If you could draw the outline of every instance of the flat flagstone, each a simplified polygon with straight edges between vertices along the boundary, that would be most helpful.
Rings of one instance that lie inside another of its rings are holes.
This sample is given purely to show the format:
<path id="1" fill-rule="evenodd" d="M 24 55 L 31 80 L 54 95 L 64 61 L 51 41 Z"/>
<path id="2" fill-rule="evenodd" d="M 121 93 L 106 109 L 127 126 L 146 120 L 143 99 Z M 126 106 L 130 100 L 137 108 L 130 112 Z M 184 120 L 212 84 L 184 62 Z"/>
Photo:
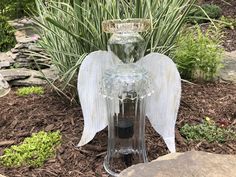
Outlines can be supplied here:
<path id="1" fill-rule="evenodd" d="M 5 68 L 7 68 L 11 66 L 14 62 L 14 61 L 11 57 L 6 54 L 8 53 L 5 53 L 1 52 L 0 55 L 0 69 Z"/>
<path id="2" fill-rule="evenodd" d="M 19 68 L 15 69 L 10 69 L 0 70 L 0 74 L 4 77 L 6 81 L 10 81 L 19 79 L 23 79 L 27 78 L 31 76 L 33 71 L 26 69 L 22 68 Z"/>
<path id="3" fill-rule="evenodd" d="M 44 80 L 37 78 L 36 78 L 32 76 L 30 78 L 18 80 L 15 80 L 11 82 L 11 85 L 16 86 L 36 86 L 45 85 L 47 82 Z"/>
<path id="4" fill-rule="evenodd" d="M 220 78 L 225 81 L 230 82 L 236 83 L 236 51 L 232 51 L 234 52 L 226 52 L 224 62 L 223 60 L 224 67 L 221 69 L 220 74 Z"/>
<path id="5" fill-rule="evenodd" d="M 10 92 L 11 89 L 9 85 L 2 75 L 0 73 L 0 97 L 2 97 L 6 95 Z"/>
<path id="6" fill-rule="evenodd" d="M 189 151 L 191 152 L 179 153 L 174 153 L 161 157 L 156 160 L 149 163 L 135 165 L 123 171 L 118 177 L 236 177 L 236 155 L 227 155 L 213 154 L 204 152 L 196 151 Z"/>

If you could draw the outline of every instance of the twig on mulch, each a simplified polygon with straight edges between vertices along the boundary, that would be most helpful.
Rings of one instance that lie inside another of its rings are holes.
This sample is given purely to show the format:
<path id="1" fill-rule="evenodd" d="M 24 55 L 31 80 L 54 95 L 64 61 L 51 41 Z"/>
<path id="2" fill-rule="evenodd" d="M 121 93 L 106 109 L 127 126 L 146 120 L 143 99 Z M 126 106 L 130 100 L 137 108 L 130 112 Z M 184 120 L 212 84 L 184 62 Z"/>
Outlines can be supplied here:
<path id="1" fill-rule="evenodd" d="M 98 146 L 87 144 L 85 147 L 86 150 L 95 151 L 100 151 L 98 152 L 103 151 L 104 151 L 108 148 L 104 147 Z"/>
<path id="2" fill-rule="evenodd" d="M 0 143 L 0 147 L 3 146 L 12 145 L 16 142 L 12 140 L 7 140 L 9 141 L 1 141 Z"/>
<path id="3" fill-rule="evenodd" d="M 194 108 L 186 102 L 183 100 L 181 100 L 182 105 L 183 104 L 189 108 L 193 111 L 196 111 L 196 109 Z"/>

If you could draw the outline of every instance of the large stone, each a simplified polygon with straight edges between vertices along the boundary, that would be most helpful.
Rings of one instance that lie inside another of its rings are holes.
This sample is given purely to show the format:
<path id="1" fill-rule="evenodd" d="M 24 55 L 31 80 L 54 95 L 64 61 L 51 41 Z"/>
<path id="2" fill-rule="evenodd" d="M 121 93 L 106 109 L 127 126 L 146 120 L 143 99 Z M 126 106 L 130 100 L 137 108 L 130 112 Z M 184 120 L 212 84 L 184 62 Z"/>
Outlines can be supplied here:
<path id="1" fill-rule="evenodd" d="M 13 60 L 11 60 L 13 64 L 14 62 L 14 61 L 18 56 L 18 54 L 16 53 L 14 54 L 10 51 L 9 51 L 5 54 L 12 59 Z"/>
<path id="2" fill-rule="evenodd" d="M 22 68 L 18 68 L 16 69 L 10 69 L 0 70 L 0 74 L 4 77 L 6 81 L 10 81 L 20 79 L 24 79 L 29 77 L 33 74 L 34 71 Z"/>
<path id="3" fill-rule="evenodd" d="M 13 65 L 14 64 L 14 60 L 9 56 L 8 55 L 7 53 L 0 53 L 0 69 L 5 68 L 7 68 Z"/>
<path id="4" fill-rule="evenodd" d="M 8 53 L 0 53 L 0 69 L 3 68 L 5 68 L 11 66 L 14 62 L 14 61 L 9 55 L 8 57 Z"/>
<path id="5" fill-rule="evenodd" d="M 10 89 L 10 87 L 6 80 L 5 80 L 1 74 L 0 75 L 0 97 L 2 97 L 9 93 Z"/>
<path id="6" fill-rule="evenodd" d="M 220 78 L 225 81 L 236 83 L 236 51 L 232 51 L 234 52 L 226 52 L 224 62 L 223 60 L 224 68 L 221 69 L 220 74 Z"/>
<path id="7" fill-rule="evenodd" d="M 118 177 L 236 177 L 236 155 L 224 155 L 214 154 L 203 152 L 191 151 L 184 153 L 177 153 L 169 154 L 149 163 L 135 165 L 123 171 Z"/>
<path id="8" fill-rule="evenodd" d="M 38 47 L 34 44 L 30 44 L 28 48 L 30 51 L 39 52 L 43 51 L 43 49 Z"/>
<path id="9" fill-rule="evenodd" d="M 0 52 L 0 61 L 6 61 L 11 60 L 11 59 L 6 53 L 2 52 Z"/>
<path id="10" fill-rule="evenodd" d="M 45 85 L 47 82 L 44 80 L 37 78 L 36 78 L 32 76 L 30 78 L 18 80 L 15 80 L 10 83 L 12 86 L 38 86 Z"/>
<path id="11" fill-rule="evenodd" d="M 8 61 L 0 61 L 0 70 L 2 68 L 6 68 L 10 67 L 10 62 Z"/>
<path id="12" fill-rule="evenodd" d="M 0 174 L 0 177 L 7 177 L 5 176 Z"/>
<path id="13" fill-rule="evenodd" d="M 30 37 L 20 37 L 16 38 L 16 39 L 18 43 L 23 43 L 21 44 L 33 42 L 36 40 L 34 38 Z"/>
<path id="14" fill-rule="evenodd" d="M 57 78 L 58 80 L 58 75 L 56 71 L 54 70 L 56 69 L 50 68 L 46 69 L 40 70 L 42 71 L 37 73 L 39 74 L 33 76 L 36 78 L 37 78 L 45 80 L 45 78 L 52 82 L 56 80 Z"/>

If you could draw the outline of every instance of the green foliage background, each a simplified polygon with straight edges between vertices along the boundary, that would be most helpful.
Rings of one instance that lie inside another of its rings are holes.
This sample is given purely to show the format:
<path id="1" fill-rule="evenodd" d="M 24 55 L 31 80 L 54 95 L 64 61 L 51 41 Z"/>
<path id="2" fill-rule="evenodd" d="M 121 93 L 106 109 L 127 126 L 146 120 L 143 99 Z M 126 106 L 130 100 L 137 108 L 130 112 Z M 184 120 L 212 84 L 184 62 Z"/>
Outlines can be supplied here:
<path id="1" fill-rule="evenodd" d="M 14 47 L 16 43 L 16 41 L 14 33 L 14 29 L 13 27 L 8 24 L 10 23 L 8 23 L 6 18 L 2 16 L 0 16 L 0 52 L 4 52 L 9 50 L 9 49 Z"/>
<path id="2" fill-rule="evenodd" d="M 52 62 L 58 70 L 60 77 L 60 84 L 54 85 L 54 88 L 70 98 L 74 98 L 76 94 L 76 78 L 80 64 L 88 53 L 98 50 L 106 50 L 109 37 L 110 36 L 104 33 L 103 34 L 101 25 L 103 20 L 110 19 L 143 18 L 147 18 L 151 20 L 152 26 L 151 30 L 142 34 L 146 42 L 146 53 L 157 52 L 168 54 L 173 47 L 179 31 L 185 22 L 186 17 L 192 6 L 196 0 L 119 0 L 121 1 L 113 0 L 52 0 L 46 3 L 42 2 L 42 0 L 36 0 L 37 11 L 38 13 L 35 18 L 36 23 L 43 29 L 40 31 L 41 37 L 41 46 L 46 49 L 47 53 L 51 56 Z"/>
<path id="3" fill-rule="evenodd" d="M 20 18 L 24 16 L 28 16 L 31 12 L 35 10 L 35 0 L 0 0 L 0 15 L 7 17 L 9 19 Z"/>
<path id="4" fill-rule="evenodd" d="M 201 6 L 196 6 L 190 11 L 189 16 L 189 21 L 193 23 L 197 22 L 198 23 L 204 23 L 210 21 L 210 19 L 218 19 L 220 18 L 222 14 L 222 10 L 219 6 L 212 4 L 205 4 Z"/>

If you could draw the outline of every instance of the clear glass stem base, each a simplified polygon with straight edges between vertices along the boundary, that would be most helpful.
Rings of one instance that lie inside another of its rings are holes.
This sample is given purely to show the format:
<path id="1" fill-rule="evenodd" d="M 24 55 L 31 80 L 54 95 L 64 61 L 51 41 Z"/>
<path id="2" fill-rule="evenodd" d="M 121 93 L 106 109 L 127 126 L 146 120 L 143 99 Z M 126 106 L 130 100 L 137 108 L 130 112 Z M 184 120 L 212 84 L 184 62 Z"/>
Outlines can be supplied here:
<path id="1" fill-rule="evenodd" d="M 104 159 L 104 163 L 103 164 L 105 171 L 109 174 L 114 177 L 118 177 L 119 175 L 119 173 L 117 173 L 111 170 L 110 167 L 107 156 L 107 154 Z"/>

